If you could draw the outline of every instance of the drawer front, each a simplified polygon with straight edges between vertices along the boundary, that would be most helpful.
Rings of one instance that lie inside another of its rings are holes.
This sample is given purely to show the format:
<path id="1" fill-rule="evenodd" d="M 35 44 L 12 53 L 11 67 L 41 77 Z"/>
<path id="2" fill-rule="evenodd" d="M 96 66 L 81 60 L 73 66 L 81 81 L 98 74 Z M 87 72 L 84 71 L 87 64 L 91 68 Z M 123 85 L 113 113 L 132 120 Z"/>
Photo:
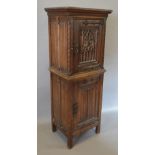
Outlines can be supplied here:
<path id="1" fill-rule="evenodd" d="M 74 128 L 80 128 L 88 125 L 94 123 L 99 120 L 99 115 L 101 110 L 101 106 L 102 88 L 102 76 L 98 77 L 92 78 L 89 79 L 80 81 L 75 83 L 74 86 L 74 93 L 73 107 L 73 112 Z"/>
<path id="2" fill-rule="evenodd" d="M 104 52 L 104 46 L 105 26 L 105 19 L 88 19 L 77 18 L 73 19 L 73 47 L 72 49 L 74 54 L 73 55 L 73 63 L 74 69 L 73 67 L 73 72 L 77 72 L 82 71 L 95 69 L 99 68 L 103 66 Z"/>

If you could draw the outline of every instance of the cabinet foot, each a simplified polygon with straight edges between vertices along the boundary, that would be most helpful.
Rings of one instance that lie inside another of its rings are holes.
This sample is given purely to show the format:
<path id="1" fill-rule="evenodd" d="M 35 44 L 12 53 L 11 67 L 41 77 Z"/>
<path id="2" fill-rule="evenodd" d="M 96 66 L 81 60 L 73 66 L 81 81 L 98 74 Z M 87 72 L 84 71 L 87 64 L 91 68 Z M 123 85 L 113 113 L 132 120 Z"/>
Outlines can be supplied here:
<path id="1" fill-rule="evenodd" d="M 55 132 L 57 131 L 57 128 L 55 124 L 53 122 L 52 125 L 52 131 Z"/>
<path id="2" fill-rule="evenodd" d="M 70 150 L 73 146 L 73 137 L 71 136 L 72 137 L 68 137 L 67 141 L 67 145 Z"/>
<path id="3" fill-rule="evenodd" d="M 96 134 L 100 133 L 100 125 L 96 126 L 96 132 L 95 130 Z"/>

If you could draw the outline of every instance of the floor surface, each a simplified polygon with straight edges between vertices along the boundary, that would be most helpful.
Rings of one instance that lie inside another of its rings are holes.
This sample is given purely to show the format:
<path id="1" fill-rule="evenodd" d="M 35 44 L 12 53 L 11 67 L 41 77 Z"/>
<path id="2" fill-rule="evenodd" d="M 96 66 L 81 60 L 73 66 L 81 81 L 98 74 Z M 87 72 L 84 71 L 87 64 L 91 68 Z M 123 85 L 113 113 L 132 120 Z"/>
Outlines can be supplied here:
<path id="1" fill-rule="evenodd" d="M 67 146 L 66 140 L 68 140 L 59 132 L 55 132 L 54 134 L 51 130 L 51 126 L 50 123 L 44 122 L 39 122 L 38 120 L 38 137 L 37 135 L 38 147 L 37 145 L 38 151 L 37 149 L 38 154 L 36 155 L 117 155 L 118 150 L 117 148 L 117 144 L 118 140 L 117 139 L 118 133 L 117 126 L 118 128 L 117 117 L 117 112 L 115 111 L 113 112 L 106 112 L 102 114 L 102 117 L 101 130 L 100 134 L 95 134 L 95 129 L 92 129 L 88 131 L 82 135 L 77 139 L 76 138 L 76 143 L 72 149 L 68 149 Z"/>

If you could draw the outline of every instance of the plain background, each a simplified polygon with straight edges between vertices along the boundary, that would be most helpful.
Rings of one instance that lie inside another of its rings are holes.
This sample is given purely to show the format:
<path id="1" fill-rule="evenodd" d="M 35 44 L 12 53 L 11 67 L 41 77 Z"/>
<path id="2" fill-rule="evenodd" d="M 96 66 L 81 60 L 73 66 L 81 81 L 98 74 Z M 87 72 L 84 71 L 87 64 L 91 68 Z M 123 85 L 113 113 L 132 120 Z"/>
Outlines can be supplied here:
<path id="1" fill-rule="evenodd" d="M 48 20 L 46 12 L 45 13 L 44 8 L 48 7 L 67 6 L 94 8 L 109 9 L 113 10 L 112 14 L 110 14 L 107 20 L 106 38 L 105 43 L 105 62 L 104 66 L 107 71 L 105 74 L 104 78 L 103 91 L 103 108 L 102 110 L 106 111 L 113 110 L 117 110 L 117 91 L 118 77 L 117 73 L 118 55 L 117 44 L 118 46 L 117 39 L 118 39 L 117 28 L 118 22 L 117 24 L 118 19 L 117 8 L 117 0 L 91 0 L 87 1 L 81 0 L 76 1 L 74 0 L 38 0 L 38 13 L 37 11 L 38 17 L 38 24 L 37 22 L 38 28 L 38 33 L 37 31 L 38 37 L 38 48 L 37 46 L 38 52 L 38 64 L 37 66 L 38 70 L 37 93 L 38 111 L 37 109 L 38 116 L 38 120 L 50 120 L 50 85 L 48 68 L 49 64 L 48 59 Z"/>
<path id="2" fill-rule="evenodd" d="M 28 0 L 24 1 L 18 0 L 12 1 L 1 1 L 0 17 L 1 21 L 0 36 L 0 40 L 1 44 L 0 49 L 0 69 L 1 73 L 0 80 L 0 120 L 1 124 L 0 133 L 0 154 L 5 155 L 15 154 L 18 155 L 37 155 L 37 1 Z M 154 18 L 155 12 L 155 1 L 151 0 L 144 1 L 140 0 L 119 0 L 119 19 L 118 30 L 119 34 L 118 43 L 119 54 L 118 69 L 118 98 L 119 102 L 118 129 L 119 133 L 118 140 L 119 155 L 147 155 L 145 154 L 154 155 L 155 153 L 154 145 L 155 133 L 155 125 L 154 121 L 155 115 L 155 99 L 154 95 L 155 81 L 155 74 L 154 70 L 155 62 L 154 60 L 155 56 L 154 35 L 155 37 L 155 22 Z"/>

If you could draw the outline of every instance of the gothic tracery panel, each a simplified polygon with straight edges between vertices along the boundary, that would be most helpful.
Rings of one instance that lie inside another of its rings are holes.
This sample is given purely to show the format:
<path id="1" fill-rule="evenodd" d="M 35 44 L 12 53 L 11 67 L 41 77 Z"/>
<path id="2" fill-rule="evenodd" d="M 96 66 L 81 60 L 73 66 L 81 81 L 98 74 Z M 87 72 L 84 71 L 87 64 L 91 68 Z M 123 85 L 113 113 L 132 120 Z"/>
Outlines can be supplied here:
<path id="1" fill-rule="evenodd" d="M 96 49 L 97 35 L 97 31 L 94 29 L 88 28 L 86 29 L 81 29 L 80 42 L 80 62 L 88 62 L 86 61 L 96 60 Z"/>

